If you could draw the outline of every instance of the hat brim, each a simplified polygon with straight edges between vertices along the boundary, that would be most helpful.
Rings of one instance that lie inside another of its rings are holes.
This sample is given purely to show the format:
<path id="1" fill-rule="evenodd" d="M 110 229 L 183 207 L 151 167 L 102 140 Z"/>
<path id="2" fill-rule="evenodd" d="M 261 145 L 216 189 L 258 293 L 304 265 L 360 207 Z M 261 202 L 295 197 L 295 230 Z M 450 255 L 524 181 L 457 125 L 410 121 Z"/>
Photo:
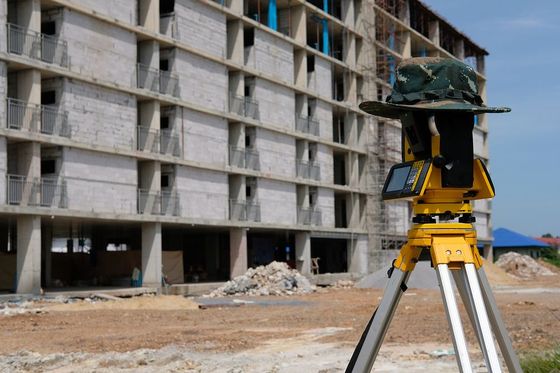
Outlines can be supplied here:
<path id="1" fill-rule="evenodd" d="M 430 111 L 434 112 L 447 111 L 470 112 L 474 114 L 493 113 L 503 113 L 510 112 L 512 109 L 505 107 L 491 107 L 475 105 L 466 101 L 450 100 L 441 100 L 439 101 L 425 102 L 417 103 L 413 105 L 396 104 L 377 101 L 367 101 L 360 103 L 359 108 L 368 113 L 378 116 L 396 119 L 400 118 L 401 113 L 409 111 Z"/>

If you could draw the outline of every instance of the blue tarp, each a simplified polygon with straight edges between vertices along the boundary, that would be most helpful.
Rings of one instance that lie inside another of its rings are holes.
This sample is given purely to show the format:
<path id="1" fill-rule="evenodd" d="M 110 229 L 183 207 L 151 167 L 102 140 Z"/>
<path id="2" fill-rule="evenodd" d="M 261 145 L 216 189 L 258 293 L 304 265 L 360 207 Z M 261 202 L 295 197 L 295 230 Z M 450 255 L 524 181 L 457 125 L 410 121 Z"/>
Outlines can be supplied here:
<path id="1" fill-rule="evenodd" d="M 532 238 L 510 230 L 505 228 L 498 228 L 493 231 L 494 240 L 493 245 L 494 248 L 507 247 L 548 247 L 549 245 L 537 240 Z"/>

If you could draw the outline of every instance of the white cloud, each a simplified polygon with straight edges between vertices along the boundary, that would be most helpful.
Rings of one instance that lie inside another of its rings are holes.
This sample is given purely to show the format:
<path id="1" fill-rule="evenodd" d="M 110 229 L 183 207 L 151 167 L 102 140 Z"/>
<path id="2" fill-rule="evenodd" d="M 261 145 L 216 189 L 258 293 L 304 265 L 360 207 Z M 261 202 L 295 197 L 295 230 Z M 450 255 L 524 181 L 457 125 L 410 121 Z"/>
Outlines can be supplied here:
<path id="1" fill-rule="evenodd" d="M 497 20 L 496 24 L 503 27 L 503 28 L 513 30 L 513 29 L 530 30 L 534 30 L 557 29 L 558 25 L 542 18 L 530 16 Z"/>

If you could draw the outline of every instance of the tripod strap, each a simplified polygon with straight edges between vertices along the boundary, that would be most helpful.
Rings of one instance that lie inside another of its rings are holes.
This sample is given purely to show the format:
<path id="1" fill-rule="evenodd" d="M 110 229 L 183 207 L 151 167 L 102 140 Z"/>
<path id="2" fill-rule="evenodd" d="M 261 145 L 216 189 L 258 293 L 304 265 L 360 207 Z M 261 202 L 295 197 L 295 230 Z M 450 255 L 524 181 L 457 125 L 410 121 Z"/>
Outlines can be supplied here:
<path id="1" fill-rule="evenodd" d="M 363 332 L 359 341 L 355 348 L 352 356 L 346 368 L 345 373 L 352 373 L 356 362 L 363 346 L 363 344 L 366 338 L 376 314 L 378 308 L 376 308 L 366 327 Z M 387 272 L 388 278 L 391 278 L 393 272 L 395 268 L 394 264 L 396 260 L 393 260 L 392 266 Z M 407 286 L 403 281 L 400 286 L 400 288 L 403 293 L 409 288 Z"/>

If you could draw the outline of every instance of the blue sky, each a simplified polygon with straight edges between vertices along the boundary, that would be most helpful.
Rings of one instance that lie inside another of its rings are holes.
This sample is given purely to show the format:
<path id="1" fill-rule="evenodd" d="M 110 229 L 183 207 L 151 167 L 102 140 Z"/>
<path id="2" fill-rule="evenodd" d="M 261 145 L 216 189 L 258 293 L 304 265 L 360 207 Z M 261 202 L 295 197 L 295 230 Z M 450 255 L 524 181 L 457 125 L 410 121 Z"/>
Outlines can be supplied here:
<path id="1" fill-rule="evenodd" d="M 486 60 L 487 91 L 488 97 L 486 104 L 493 106 L 507 106 L 513 108 L 510 114 L 489 114 L 490 140 L 490 170 L 497 192 L 493 205 L 493 228 L 504 227 L 529 235 L 540 235 L 547 232 L 560 237 L 560 0 L 519 1 L 480 1 L 423 0 L 425 3 L 490 53 Z"/>

